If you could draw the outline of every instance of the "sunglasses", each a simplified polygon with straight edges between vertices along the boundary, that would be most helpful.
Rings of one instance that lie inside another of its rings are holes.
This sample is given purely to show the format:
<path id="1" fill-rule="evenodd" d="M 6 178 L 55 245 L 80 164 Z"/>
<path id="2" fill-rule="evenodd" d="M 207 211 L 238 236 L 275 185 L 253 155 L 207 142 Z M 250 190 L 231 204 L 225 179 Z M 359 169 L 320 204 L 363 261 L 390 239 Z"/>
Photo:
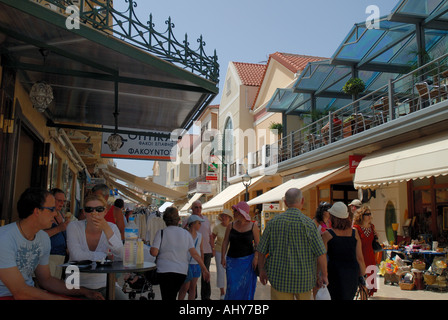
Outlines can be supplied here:
<path id="1" fill-rule="evenodd" d="M 54 207 L 41 207 L 38 209 L 44 210 L 42 209 L 46 209 L 52 212 L 54 212 L 56 208 Z"/>
<path id="2" fill-rule="evenodd" d="M 102 212 L 106 209 L 105 208 L 104 206 L 99 206 L 97 207 L 84 207 L 84 211 L 87 213 L 92 213 L 94 211 L 101 213 Z"/>
<path id="3" fill-rule="evenodd" d="M 362 215 L 364 216 L 371 216 L 372 215 L 371 212 L 367 212 Z"/>

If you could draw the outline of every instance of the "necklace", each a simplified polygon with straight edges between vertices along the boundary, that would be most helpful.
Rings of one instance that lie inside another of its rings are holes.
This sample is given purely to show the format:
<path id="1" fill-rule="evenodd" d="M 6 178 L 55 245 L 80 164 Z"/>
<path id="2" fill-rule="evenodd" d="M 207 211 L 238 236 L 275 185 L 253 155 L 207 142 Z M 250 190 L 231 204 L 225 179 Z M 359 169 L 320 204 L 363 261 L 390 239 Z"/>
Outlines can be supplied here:
<path id="1" fill-rule="evenodd" d="M 21 224 L 22 220 L 20 220 L 17 224 L 19 228 L 19 230 L 25 239 L 30 241 L 33 239 L 29 239 L 26 235 L 21 226 Z"/>

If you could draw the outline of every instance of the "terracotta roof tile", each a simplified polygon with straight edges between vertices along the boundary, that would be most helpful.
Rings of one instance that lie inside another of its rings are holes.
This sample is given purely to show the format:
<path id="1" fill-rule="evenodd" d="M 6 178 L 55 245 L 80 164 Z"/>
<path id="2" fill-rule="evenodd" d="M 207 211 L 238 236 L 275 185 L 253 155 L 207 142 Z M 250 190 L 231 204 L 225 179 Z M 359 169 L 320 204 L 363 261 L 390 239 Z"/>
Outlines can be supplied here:
<path id="1" fill-rule="evenodd" d="M 267 65 L 263 64 L 244 63 L 240 62 L 233 62 L 236 68 L 240 78 L 244 85 L 251 86 L 260 86 L 263 80 L 263 79 Z"/>
<path id="2" fill-rule="evenodd" d="M 327 58 L 312 56 L 296 54 L 284 53 L 279 52 L 275 52 L 268 57 L 273 58 L 282 64 L 290 70 L 295 73 L 304 69 L 309 62 L 319 61 L 327 59 Z"/>

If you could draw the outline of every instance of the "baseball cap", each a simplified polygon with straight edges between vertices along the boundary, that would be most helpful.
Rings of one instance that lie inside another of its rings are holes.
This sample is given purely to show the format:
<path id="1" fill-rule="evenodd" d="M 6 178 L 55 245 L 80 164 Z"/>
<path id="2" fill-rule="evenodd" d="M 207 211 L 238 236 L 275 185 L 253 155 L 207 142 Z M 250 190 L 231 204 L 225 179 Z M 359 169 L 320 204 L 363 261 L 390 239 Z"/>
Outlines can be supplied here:
<path id="1" fill-rule="evenodd" d="M 197 221 L 204 222 L 205 220 L 197 215 L 191 215 L 188 219 L 187 224 L 190 224 Z"/>
<path id="2" fill-rule="evenodd" d="M 360 207 L 362 206 L 362 202 L 360 200 L 356 199 L 354 199 L 349 205 L 349 206 L 353 205 L 354 206 Z"/>

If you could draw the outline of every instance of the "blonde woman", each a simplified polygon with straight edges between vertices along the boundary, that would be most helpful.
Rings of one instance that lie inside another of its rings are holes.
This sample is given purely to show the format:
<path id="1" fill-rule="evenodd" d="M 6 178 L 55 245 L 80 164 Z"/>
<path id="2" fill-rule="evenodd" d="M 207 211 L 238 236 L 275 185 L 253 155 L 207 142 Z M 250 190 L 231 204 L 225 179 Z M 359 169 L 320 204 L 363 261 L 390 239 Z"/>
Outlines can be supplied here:
<path id="1" fill-rule="evenodd" d="M 69 224 L 67 228 L 67 244 L 70 255 L 70 261 L 80 261 L 85 260 L 100 261 L 107 257 L 110 251 L 113 255 L 115 260 L 122 260 L 122 255 L 123 243 L 121 239 L 121 235 L 118 227 L 114 224 L 105 220 L 107 204 L 106 200 L 102 196 L 96 195 L 90 195 L 85 198 L 84 212 L 87 219 L 80 221 L 74 221 Z M 105 295 L 106 291 L 106 274 L 97 274 L 81 273 L 80 282 L 81 286 L 98 291 Z M 128 299 L 119 288 L 116 291 L 116 299 Z"/>

